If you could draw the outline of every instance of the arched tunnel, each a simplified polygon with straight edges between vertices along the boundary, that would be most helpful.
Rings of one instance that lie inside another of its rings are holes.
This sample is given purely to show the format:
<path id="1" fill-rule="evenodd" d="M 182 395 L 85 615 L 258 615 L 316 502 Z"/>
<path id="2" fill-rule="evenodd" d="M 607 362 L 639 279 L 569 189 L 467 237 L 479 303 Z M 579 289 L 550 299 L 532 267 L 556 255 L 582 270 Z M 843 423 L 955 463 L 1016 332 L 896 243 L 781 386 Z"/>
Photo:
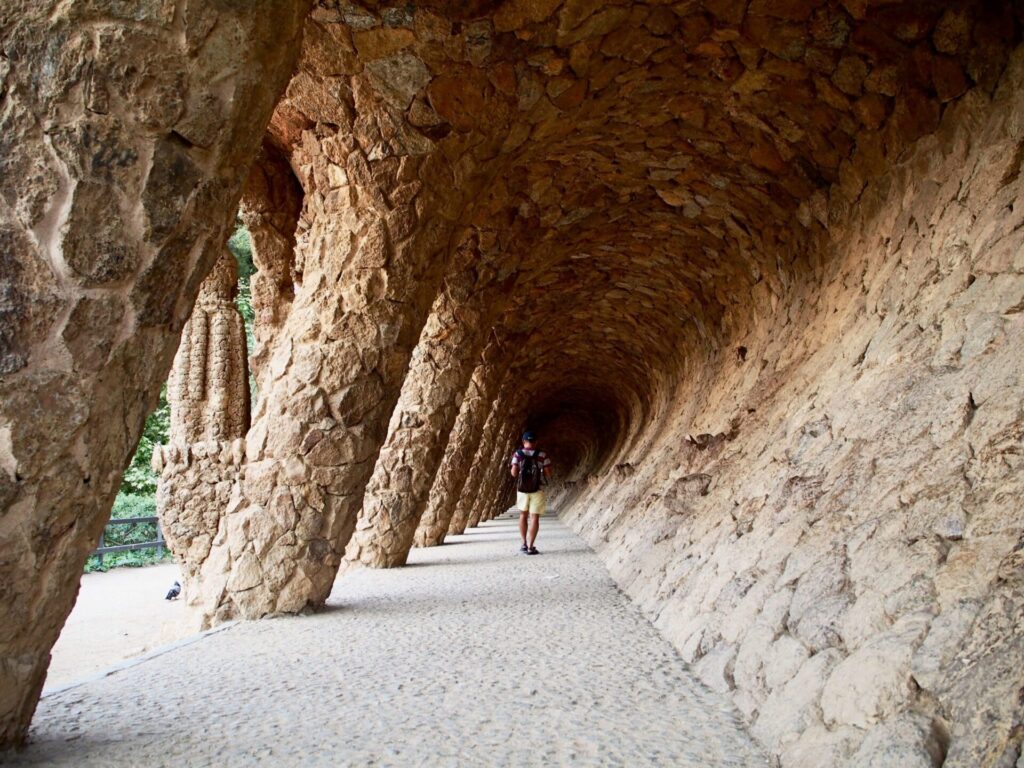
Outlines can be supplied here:
<path id="1" fill-rule="evenodd" d="M 161 521 L 186 578 L 186 598 L 202 626 L 322 607 L 341 568 L 404 566 L 412 548 L 432 546 L 502 513 L 514 502 L 507 462 L 524 429 L 535 431 L 554 464 L 548 505 L 599 554 L 612 576 L 709 688 L 730 697 L 754 737 L 780 766 L 905 764 L 1011 766 L 1020 756 L 1024 523 L 1020 514 L 1024 307 L 1021 162 L 1024 155 L 1024 16 L 1018 3 L 914 0 L 696 0 L 678 3 L 517 0 L 390 5 L 376 0 L 186 4 L 190 10 L 128 19 L 118 3 L 48 2 L 0 13 L 3 119 L 0 341 L 0 618 L 0 742 L 23 740 L 45 676 L 49 650 L 74 602 L 81 567 L 106 521 L 117 485 L 161 385 L 171 371 L 172 442 L 155 453 Z M 222 260 L 236 211 L 253 235 L 255 348 L 248 357 Z M 250 366 L 260 394 L 250 410 L 242 394 Z"/>

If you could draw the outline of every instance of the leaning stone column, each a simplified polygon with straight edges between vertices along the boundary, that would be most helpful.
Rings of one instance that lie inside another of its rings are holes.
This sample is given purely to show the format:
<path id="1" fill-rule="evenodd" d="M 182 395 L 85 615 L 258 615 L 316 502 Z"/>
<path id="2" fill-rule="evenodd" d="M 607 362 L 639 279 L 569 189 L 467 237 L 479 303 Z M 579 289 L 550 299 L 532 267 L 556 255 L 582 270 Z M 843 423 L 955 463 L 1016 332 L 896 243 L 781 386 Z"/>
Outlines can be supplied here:
<path id="1" fill-rule="evenodd" d="M 303 275 L 283 330 L 276 337 L 252 429 L 246 439 L 246 467 L 201 572 L 202 610 L 206 623 L 286 612 L 322 605 L 329 594 L 400 390 L 406 369 L 451 252 L 455 215 L 475 192 L 468 159 L 460 164 L 461 183 L 454 183 L 450 162 L 441 151 L 372 158 L 352 134 L 375 124 L 369 120 L 315 137 L 310 132 L 294 159 L 306 192 L 297 257 Z M 357 97 L 369 111 L 374 96 L 368 92 Z"/>
<path id="2" fill-rule="evenodd" d="M 452 535 L 463 534 L 468 525 L 470 516 L 477 505 L 478 496 L 489 477 L 489 472 L 493 471 L 492 458 L 497 449 L 497 444 L 505 442 L 500 439 L 499 426 L 505 420 L 500 408 L 501 398 L 497 404 L 492 406 L 481 436 L 478 449 L 472 463 L 472 466 L 457 504 L 447 534 Z"/>
<path id="3" fill-rule="evenodd" d="M 498 430 L 498 438 L 491 454 L 483 466 L 483 477 L 478 491 L 474 496 L 473 504 L 467 517 L 467 528 L 476 527 L 482 521 L 493 515 L 500 494 L 510 476 L 507 464 L 512 452 L 514 443 L 507 435 L 507 419 Z"/>
<path id="4" fill-rule="evenodd" d="M 497 488 L 491 503 L 485 510 L 479 521 L 484 522 L 494 519 L 504 513 L 508 508 L 510 503 L 514 501 L 514 492 L 515 482 L 511 475 L 507 476 L 498 483 Z M 510 443 L 505 453 L 510 456 L 515 449 L 514 444 Z"/>
<path id="5" fill-rule="evenodd" d="M 192 314 L 185 327 L 169 381 L 168 398 L 171 409 L 169 444 L 153 450 L 153 468 L 158 474 L 157 511 L 168 545 L 182 567 L 186 599 L 194 594 L 194 580 L 211 547 L 222 513 L 226 508 L 244 456 L 244 436 L 249 426 L 249 392 L 246 340 L 243 320 L 234 302 L 237 291 L 237 269 L 234 257 L 226 249 L 203 284 Z"/>
<path id="6" fill-rule="evenodd" d="M 126 466 L 166 377 L 198 289 L 225 242 L 247 169 L 297 57 L 300 28 L 311 3 L 258 0 L 238 3 L 156 3 L 122 3 L 87 0 L 40 0 L 2 4 L 0 31 L 0 292 L 0 613 L 0 747 L 22 741 L 44 681 L 50 651 L 74 603 L 84 564 L 99 538 Z"/>
<path id="7" fill-rule="evenodd" d="M 414 537 L 415 546 L 437 546 L 442 544 L 447 534 L 464 487 L 473 467 L 473 460 L 479 446 L 486 418 L 493 406 L 492 398 L 499 382 L 499 371 L 494 361 L 499 355 L 499 347 L 493 340 L 484 351 L 483 361 L 475 370 L 462 402 L 459 414 L 449 437 L 445 452 L 428 497 L 428 501 Z"/>
<path id="8" fill-rule="evenodd" d="M 362 511 L 345 559 L 373 567 L 395 567 L 404 565 L 460 405 L 460 398 L 467 385 L 495 312 L 500 308 L 499 294 L 486 283 L 493 270 L 481 263 L 479 250 L 469 245 L 459 260 L 469 260 L 468 266 L 447 280 L 445 288 L 439 295 L 417 346 L 396 408 L 391 418 L 388 435 L 363 498 Z"/>
<path id="9" fill-rule="evenodd" d="M 264 143 L 244 187 L 239 210 L 240 217 L 250 233 L 253 261 L 257 271 L 252 275 L 250 284 L 255 320 L 253 326 L 255 347 L 252 351 L 251 362 L 257 385 L 261 386 L 270 353 L 271 341 L 283 326 L 291 307 L 295 292 L 295 234 L 302 205 L 302 191 L 287 161 L 275 148 Z"/>

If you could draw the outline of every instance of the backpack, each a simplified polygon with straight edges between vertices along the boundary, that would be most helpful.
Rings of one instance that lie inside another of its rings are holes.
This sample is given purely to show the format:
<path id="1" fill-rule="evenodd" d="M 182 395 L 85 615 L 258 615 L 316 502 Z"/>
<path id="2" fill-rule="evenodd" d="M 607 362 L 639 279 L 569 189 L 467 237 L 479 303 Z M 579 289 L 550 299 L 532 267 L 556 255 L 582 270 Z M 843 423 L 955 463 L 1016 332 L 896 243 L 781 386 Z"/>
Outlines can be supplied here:
<path id="1" fill-rule="evenodd" d="M 533 493 L 539 491 L 541 486 L 543 470 L 538 459 L 540 453 L 535 450 L 532 456 L 525 453 L 521 449 L 518 453 L 520 458 L 517 488 L 518 492 L 523 493 Z"/>

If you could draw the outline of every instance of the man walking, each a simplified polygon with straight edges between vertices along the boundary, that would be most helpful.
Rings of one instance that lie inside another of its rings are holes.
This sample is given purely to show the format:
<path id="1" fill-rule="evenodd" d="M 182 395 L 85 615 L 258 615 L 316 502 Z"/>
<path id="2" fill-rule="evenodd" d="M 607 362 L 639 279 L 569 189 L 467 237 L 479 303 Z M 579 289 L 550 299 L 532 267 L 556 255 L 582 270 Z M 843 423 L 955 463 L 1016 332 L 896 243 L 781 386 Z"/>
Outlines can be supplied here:
<path id="1" fill-rule="evenodd" d="M 546 453 L 535 448 L 536 435 L 528 430 L 522 436 L 522 447 L 514 452 L 511 463 L 511 474 L 517 481 L 517 507 L 520 512 L 519 526 L 522 540 L 521 552 L 531 555 L 540 554 L 534 545 L 539 529 L 539 518 L 545 511 L 545 501 L 542 487 L 551 476 L 550 460 Z"/>

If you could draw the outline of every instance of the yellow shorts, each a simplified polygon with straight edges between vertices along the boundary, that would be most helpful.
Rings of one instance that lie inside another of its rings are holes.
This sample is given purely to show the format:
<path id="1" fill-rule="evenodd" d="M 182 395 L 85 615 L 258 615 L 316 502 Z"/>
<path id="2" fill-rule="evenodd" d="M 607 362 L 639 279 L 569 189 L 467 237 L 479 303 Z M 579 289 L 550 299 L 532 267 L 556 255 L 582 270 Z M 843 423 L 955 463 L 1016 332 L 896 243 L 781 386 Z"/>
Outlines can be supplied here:
<path id="1" fill-rule="evenodd" d="M 546 508 L 545 498 L 543 490 L 532 493 L 527 493 L 517 492 L 517 507 L 521 512 L 525 511 L 533 515 L 544 515 Z"/>

